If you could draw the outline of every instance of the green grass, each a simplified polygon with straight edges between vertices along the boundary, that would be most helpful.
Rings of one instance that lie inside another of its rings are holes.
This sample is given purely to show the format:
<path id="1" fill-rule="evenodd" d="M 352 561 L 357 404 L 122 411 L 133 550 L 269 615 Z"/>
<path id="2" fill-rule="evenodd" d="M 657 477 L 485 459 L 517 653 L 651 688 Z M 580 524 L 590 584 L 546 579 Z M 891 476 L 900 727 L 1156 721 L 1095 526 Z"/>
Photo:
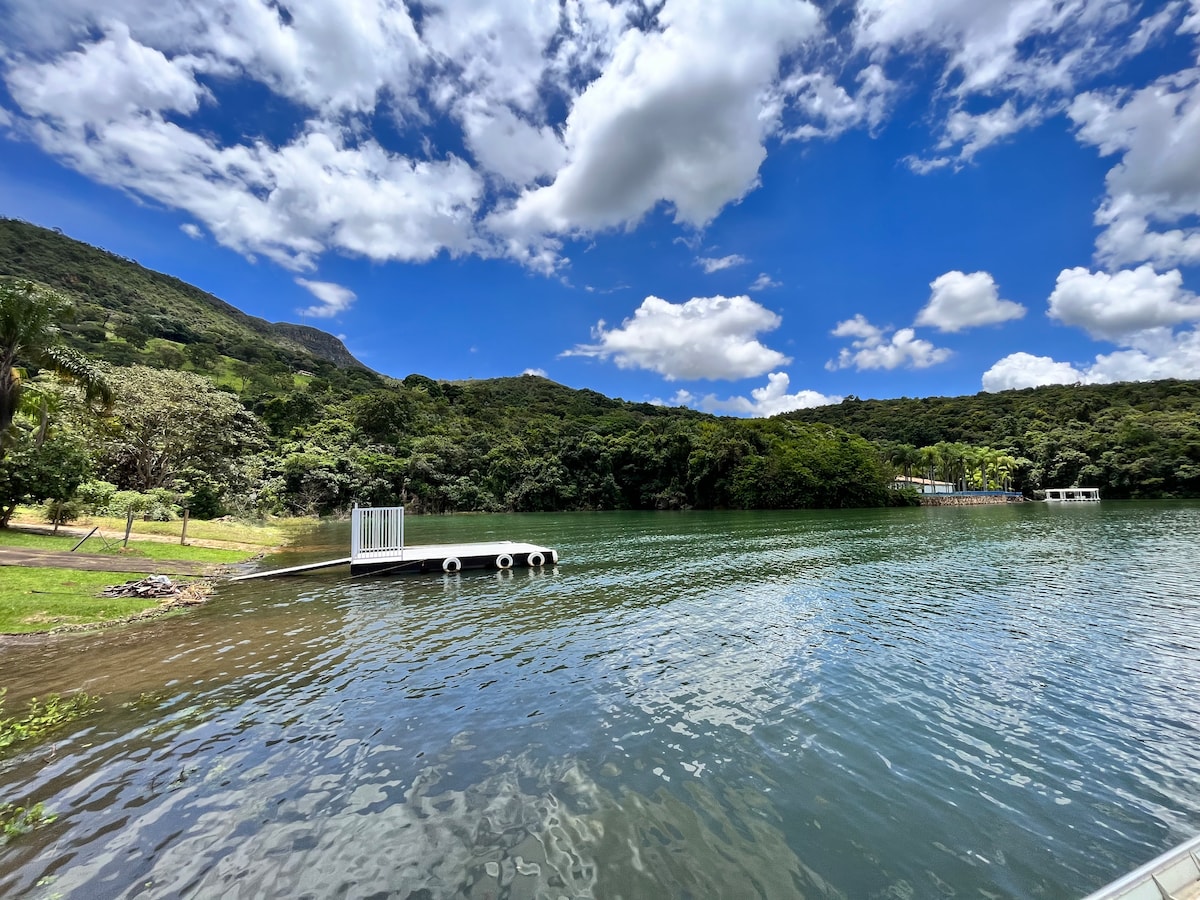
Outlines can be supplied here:
<path id="1" fill-rule="evenodd" d="M 274 518 L 267 522 L 252 522 L 236 520 L 214 521 L 191 519 L 188 524 L 187 540 L 219 542 L 241 545 L 251 548 L 271 548 L 279 546 L 316 524 L 316 519 L 296 517 L 292 518 Z M 71 523 L 72 527 L 89 529 L 94 525 L 98 525 L 106 538 L 123 537 L 126 523 L 123 517 L 86 516 Z M 176 539 L 176 545 L 182 529 L 182 521 L 153 522 L 134 520 L 131 545 L 139 534 L 168 536 Z M 20 506 L 14 517 L 14 524 L 34 524 L 44 528 L 45 523 L 40 507 Z M 169 557 L 183 559 L 189 557 Z"/>
<path id="2" fill-rule="evenodd" d="M 253 555 L 253 551 L 221 549 L 152 541 L 138 541 L 131 538 L 127 549 L 123 549 L 119 544 L 105 551 L 103 540 L 94 536 L 85 541 L 77 553 L 102 554 L 125 557 L 139 557 L 157 560 L 181 560 L 215 564 L 225 564 L 243 561 Z M 48 535 L 4 529 L 0 531 L 0 547 L 11 547 L 41 549 L 68 552 L 80 541 L 78 536 Z M 105 532 L 105 539 L 111 543 L 115 533 L 110 530 Z"/>
<path id="3" fill-rule="evenodd" d="M 0 633 L 23 633 L 48 630 L 63 624 L 91 624 L 124 618 L 156 606 L 159 601 L 139 598 L 109 598 L 97 596 L 103 588 L 139 578 L 135 573 L 88 572 L 69 569 L 47 568 L 30 568 L 10 566 L 3 569 L 3 581 L 0 585 Z"/>

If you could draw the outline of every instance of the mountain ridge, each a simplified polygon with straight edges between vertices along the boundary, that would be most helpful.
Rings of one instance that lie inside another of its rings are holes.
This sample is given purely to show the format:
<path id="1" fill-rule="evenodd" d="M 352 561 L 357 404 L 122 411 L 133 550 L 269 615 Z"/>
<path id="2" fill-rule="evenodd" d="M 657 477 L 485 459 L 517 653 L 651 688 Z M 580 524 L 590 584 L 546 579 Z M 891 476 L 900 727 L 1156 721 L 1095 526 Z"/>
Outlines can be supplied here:
<path id="1" fill-rule="evenodd" d="M 326 363 L 336 368 L 371 370 L 351 354 L 340 339 L 317 328 L 299 323 L 273 322 L 249 314 L 230 303 L 175 276 L 150 269 L 129 258 L 66 236 L 60 231 L 12 218 L 0 218 L 0 274 L 39 281 L 75 299 L 80 314 L 75 323 L 64 323 L 64 331 L 79 348 L 121 365 L 140 360 L 105 343 L 95 326 L 100 324 L 109 343 L 125 342 L 140 350 L 148 339 L 160 338 L 180 345 L 211 344 L 219 354 L 248 363 L 263 362 L 274 356 L 295 369 L 314 368 L 307 360 Z M 266 343 L 268 349 L 253 349 L 256 342 Z"/>

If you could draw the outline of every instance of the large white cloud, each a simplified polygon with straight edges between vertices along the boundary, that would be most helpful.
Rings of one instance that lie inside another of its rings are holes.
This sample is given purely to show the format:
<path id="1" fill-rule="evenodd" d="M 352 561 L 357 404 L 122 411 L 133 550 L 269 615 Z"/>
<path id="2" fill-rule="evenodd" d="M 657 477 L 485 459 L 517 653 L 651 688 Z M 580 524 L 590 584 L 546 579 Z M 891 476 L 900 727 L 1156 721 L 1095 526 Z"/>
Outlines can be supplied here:
<path id="1" fill-rule="evenodd" d="M 1073 364 L 1022 352 L 1011 354 L 998 361 L 983 375 L 982 385 L 985 392 L 1052 384 L 1097 383 L 1156 380 L 1169 378 L 1186 379 L 1200 379 L 1200 331 L 1194 330 L 1175 335 L 1161 332 L 1139 336 L 1136 346 L 1106 354 L 1097 355 L 1091 363 Z"/>
<path id="2" fill-rule="evenodd" d="M 1118 344 L 1119 350 L 1096 356 L 1090 363 L 1057 361 L 1049 357 L 1020 352 L 1004 357 L 984 373 L 982 381 L 985 391 L 1063 383 L 1100 383 L 1171 378 L 1200 379 L 1200 329 L 1173 331 L 1178 324 L 1200 322 L 1200 298 L 1183 288 L 1181 273 L 1177 270 L 1159 274 L 1149 264 L 1113 273 L 1093 272 L 1081 267 L 1063 270 L 1049 299 L 1048 315 L 1068 325 L 1081 328 L 1094 338 Z"/>
<path id="3" fill-rule="evenodd" d="M 810 390 L 801 390 L 789 394 L 790 378 L 785 372 L 773 372 L 768 374 L 768 383 L 760 388 L 752 389 L 750 398 L 737 396 L 720 399 L 713 393 L 700 397 L 686 390 L 679 391 L 672 399 L 673 404 L 688 406 L 712 413 L 728 413 L 753 417 L 767 417 L 799 409 L 804 409 L 839 403 L 845 398 L 840 396 L 826 395 Z"/>
<path id="4" fill-rule="evenodd" d="M 1000 298 L 998 288 L 992 276 L 986 272 L 964 273 L 960 271 L 949 271 L 931 282 L 931 295 L 927 304 L 918 314 L 914 324 L 934 327 L 943 332 L 954 332 L 973 327 L 1004 322 L 1023 317 L 1027 309 L 1020 304 Z"/>
<path id="5" fill-rule="evenodd" d="M 1106 177 L 1107 196 L 1096 214 L 1096 222 L 1105 229 L 1096 243 L 1100 259 L 1112 265 L 1151 261 L 1161 266 L 1200 263 L 1200 229 L 1194 222 L 1200 211 L 1200 69 L 1192 69 L 1159 80 L 1148 87 L 1131 93 L 1123 91 L 1088 92 L 1074 99 L 1068 114 L 1077 127 L 1079 140 L 1097 147 L 1102 155 L 1121 155 L 1119 160 Z"/>
<path id="6" fill-rule="evenodd" d="M 358 139 L 350 129 L 314 119 L 294 140 L 279 147 L 262 141 L 222 147 L 213 137 L 190 130 L 167 114 L 194 112 L 208 95 L 195 78 L 205 64 L 193 57 L 173 57 L 135 42 L 128 28 L 116 24 L 101 40 L 46 63 L 22 65 L 8 72 L 9 89 L 28 117 L 24 125 L 42 146 L 99 182 L 130 190 L 196 216 L 219 241 L 242 252 L 262 254 L 293 268 L 310 268 L 314 258 L 329 246 L 374 259 L 426 260 L 443 250 L 466 252 L 479 246 L 472 221 L 483 191 L 482 181 L 465 161 L 452 156 L 439 160 L 418 160 L 390 153 L 372 139 Z"/>
<path id="7" fill-rule="evenodd" d="M 658 30 L 627 29 L 614 49 L 608 67 L 575 99 L 563 131 L 569 158 L 552 183 L 523 193 L 510 208 L 492 217 L 491 226 L 517 240 L 535 241 L 539 235 L 595 231 L 635 222 L 662 202 L 671 207 L 676 222 L 698 227 L 706 224 L 727 204 L 740 198 L 757 185 L 759 167 L 767 154 L 763 142 L 776 125 L 766 98 L 778 75 L 781 59 L 817 33 L 820 18 L 814 5 L 796 0 L 763 0 L 749 5 L 695 0 L 667 0 L 657 12 Z"/>
<path id="8" fill-rule="evenodd" d="M 902 328 L 894 331 L 873 325 L 859 313 L 853 318 L 839 323 L 831 333 L 835 336 L 852 338 L 851 347 L 841 349 L 837 358 L 826 363 L 826 369 L 832 371 L 853 367 L 859 370 L 881 369 L 890 370 L 904 366 L 912 368 L 926 368 L 946 361 L 953 354 L 949 349 L 936 347 L 928 341 L 918 338 L 912 328 Z"/>
<path id="9" fill-rule="evenodd" d="M 716 379 L 733 380 L 761 375 L 792 361 L 789 357 L 765 346 L 756 339 L 759 333 L 776 329 L 782 321 L 778 315 L 745 296 L 696 298 L 677 304 L 651 296 L 646 298 L 631 318 L 625 319 L 620 327 L 608 329 L 602 320 L 592 332 L 595 343 L 577 346 L 561 355 L 613 360 L 620 368 L 638 368 L 657 372 L 669 380 Z"/>
<path id="10" fill-rule="evenodd" d="M 1084 381 L 1086 376 L 1072 364 L 1056 361 L 1050 357 L 1038 356 L 1024 352 L 1017 352 L 1004 357 L 985 372 L 982 378 L 982 390 L 990 392 L 1055 384 L 1070 384 Z"/>
<path id="11" fill-rule="evenodd" d="M 259 0 L 108 0 L 101 4 L 77 0 L 9 0 L 3 23 L 11 39 L 10 55 L 44 56 L 89 42 L 93 34 L 125 26 L 139 44 L 157 49 L 171 57 L 191 55 L 205 59 L 210 67 L 228 77 L 247 77 L 268 87 L 273 92 L 319 113 L 373 110 L 384 93 L 401 100 L 408 97 L 427 55 L 405 5 L 387 0 L 313 0 L 287 5 Z"/>
<path id="12" fill-rule="evenodd" d="M 776 140 L 835 136 L 850 128 L 878 129 L 907 85 L 890 80 L 905 70 L 906 53 L 936 51 L 945 68 L 934 106 L 950 103 L 936 157 L 914 163 L 928 168 L 967 158 L 1060 108 L 1080 81 L 1178 27 L 1199 29 L 1200 12 L 1171 4 L 1138 21 L 1128 0 L 859 0 L 849 36 L 827 33 L 812 0 L 666 0 L 648 5 L 630 0 L 447 0 L 419 5 L 387 0 L 106 0 L 9 0 L 0 7 L 0 52 L 12 107 L 0 110 L 0 123 L 94 179 L 191 214 L 218 242 L 304 268 L 329 249 L 376 259 L 425 260 L 441 252 L 508 255 L 544 272 L 559 268 L 565 240 L 612 228 L 629 228 L 660 207 L 686 228 L 700 228 L 757 187 L 763 161 Z M 1102 213 L 1104 258 L 1200 260 L 1200 243 L 1187 219 L 1197 208 L 1189 175 L 1193 84 L 1183 75 L 1153 88 L 1179 101 L 1155 118 L 1150 97 L 1098 94 L 1072 108 L 1083 139 L 1125 154 Z M 1136 172 L 1163 173 L 1178 170 L 1184 193 L 1166 201 Z M 280 116 L 259 116 L 240 93 L 248 87 Z M 1174 140 L 1154 148 L 1154 123 L 1163 118 Z M 1135 122 L 1105 131 L 1105 108 Z"/>
<path id="13" fill-rule="evenodd" d="M 1051 87 L 1069 87 L 1073 78 L 1102 61 L 1109 47 L 1095 39 L 1132 16 L 1131 5 L 1122 0 L 888 0 L 858 0 L 855 35 L 859 45 L 880 52 L 897 49 L 938 48 L 947 56 L 946 75 L 955 78 L 955 91 L 963 94 L 1007 88 L 1036 93 Z M 1074 53 L 1055 53 L 1053 38 L 1091 33 L 1093 41 L 1073 40 Z"/>
<path id="14" fill-rule="evenodd" d="M 1134 269 L 1114 273 L 1092 272 L 1082 267 L 1063 270 L 1049 299 L 1048 315 L 1066 324 L 1082 328 L 1094 338 L 1120 342 L 1140 332 L 1200 320 L 1200 298 L 1183 288 L 1182 276 L 1178 269 L 1160 274 L 1147 264 Z"/>
<path id="15" fill-rule="evenodd" d="M 983 149 L 1026 128 L 1034 127 L 1062 110 L 1083 83 L 1113 69 L 1144 50 L 1178 21 L 1180 6 L 1172 2 L 1154 13 L 1126 0 L 859 0 L 854 28 L 855 42 L 879 60 L 920 58 L 923 64 L 943 62 L 942 89 L 934 104 L 947 107 L 936 154 L 930 157 L 914 156 L 907 161 L 918 173 L 970 161 Z"/>

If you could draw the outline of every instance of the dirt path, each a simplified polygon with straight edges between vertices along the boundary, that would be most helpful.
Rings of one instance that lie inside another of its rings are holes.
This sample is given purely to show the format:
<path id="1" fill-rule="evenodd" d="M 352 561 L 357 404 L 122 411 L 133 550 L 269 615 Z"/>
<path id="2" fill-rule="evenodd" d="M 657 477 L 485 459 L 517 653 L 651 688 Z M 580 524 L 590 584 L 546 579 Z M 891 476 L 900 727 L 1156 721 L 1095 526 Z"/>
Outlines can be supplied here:
<path id="1" fill-rule="evenodd" d="M 122 572 L 146 574 L 183 575 L 205 575 L 215 567 L 209 564 L 192 561 L 149 559 L 142 557 L 126 557 L 11 547 L 0 547 L 0 566 L 51 567 L 103 572 Z"/>

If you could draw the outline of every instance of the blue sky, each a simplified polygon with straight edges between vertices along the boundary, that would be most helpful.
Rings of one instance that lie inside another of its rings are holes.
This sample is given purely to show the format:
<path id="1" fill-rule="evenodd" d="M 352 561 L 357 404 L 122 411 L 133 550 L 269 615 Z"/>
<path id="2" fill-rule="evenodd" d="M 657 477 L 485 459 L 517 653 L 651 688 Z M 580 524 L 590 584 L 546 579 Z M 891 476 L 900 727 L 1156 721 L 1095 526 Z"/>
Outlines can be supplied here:
<path id="1" fill-rule="evenodd" d="M 424 4 L 377 0 L 109 0 L 99 8 L 82 0 L 8 0 L 0 10 L 0 213 L 52 227 L 203 287 L 255 316 L 308 323 L 339 335 L 360 359 L 383 374 L 462 379 L 535 373 L 615 397 L 757 416 L 857 397 L 952 395 L 1042 384 L 1200 376 L 1200 0 L 1141 3 L 1125 0 L 663 0 L 451 0 Z"/>

